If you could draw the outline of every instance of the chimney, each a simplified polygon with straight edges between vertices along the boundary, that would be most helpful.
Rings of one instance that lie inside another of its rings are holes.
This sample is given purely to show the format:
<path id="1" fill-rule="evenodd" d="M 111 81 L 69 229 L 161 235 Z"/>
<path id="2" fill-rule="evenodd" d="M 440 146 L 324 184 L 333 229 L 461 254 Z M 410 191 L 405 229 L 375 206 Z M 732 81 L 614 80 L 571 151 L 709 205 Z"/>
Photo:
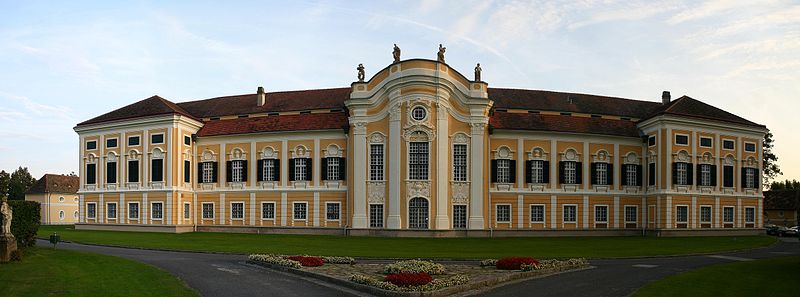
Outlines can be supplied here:
<path id="1" fill-rule="evenodd" d="M 669 91 L 663 91 L 662 94 L 662 104 L 666 105 L 666 104 L 670 103 L 671 99 L 671 96 Z"/>
<path id="2" fill-rule="evenodd" d="M 266 97 L 264 89 L 262 86 L 259 86 L 257 90 L 257 105 L 259 106 L 263 106 L 265 103 Z"/>

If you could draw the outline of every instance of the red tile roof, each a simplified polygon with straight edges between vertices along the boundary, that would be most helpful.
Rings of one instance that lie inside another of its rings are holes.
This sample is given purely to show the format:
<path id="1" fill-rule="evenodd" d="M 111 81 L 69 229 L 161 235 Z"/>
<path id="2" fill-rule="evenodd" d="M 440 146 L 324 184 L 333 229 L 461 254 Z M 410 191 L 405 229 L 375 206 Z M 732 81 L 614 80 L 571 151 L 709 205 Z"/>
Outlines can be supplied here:
<path id="1" fill-rule="evenodd" d="M 639 137 L 639 132 L 635 122 L 627 120 L 620 120 L 572 116 L 552 115 L 546 115 L 530 113 L 518 113 L 496 112 L 490 118 L 489 123 L 492 129 L 524 130 L 539 131 L 546 131 L 610 135 L 634 137 Z"/>
<path id="2" fill-rule="evenodd" d="M 340 129 L 344 132 L 349 128 L 348 117 L 344 112 L 333 112 L 331 113 L 316 113 L 259 117 L 209 121 L 198 131 L 197 135 L 202 137 L 207 136 L 269 132 L 294 131 L 303 130 L 325 130 Z"/>
<path id="3" fill-rule="evenodd" d="M 595 95 L 535 90 L 510 89 L 498 88 L 488 88 L 489 98 L 494 101 L 494 107 L 501 109 L 520 109 L 544 111 L 569 112 L 606 115 L 613 115 L 634 118 L 642 118 L 661 107 L 662 103 Z"/>
<path id="4" fill-rule="evenodd" d="M 723 110 L 687 96 L 682 96 L 656 111 L 648 116 L 646 117 L 649 118 L 664 114 L 701 119 L 707 120 L 718 121 L 765 128 L 764 126 L 745 119 Z"/>
<path id="5" fill-rule="evenodd" d="M 80 181 L 78 176 L 73 176 L 50 174 L 46 174 L 34 183 L 34 185 L 25 193 L 28 194 L 57 193 L 77 193 Z"/>
<path id="6" fill-rule="evenodd" d="M 80 123 L 77 126 L 87 125 L 92 124 L 143 117 L 161 115 L 174 114 L 178 114 L 193 118 L 192 114 L 188 112 L 174 103 L 159 96 L 155 95 L 148 98 L 120 108 Z"/>
<path id="7" fill-rule="evenodd" d="M 345 100 L 349 98 L 351 88 L 322 89 L 297 91 L 269 92 L 265 94 L 266 98 L 264 106 L 257 106 L 257 94 L 251 94 L 221 97 L 195 101 L 184 102 L 176 104 L 200 118 L 206 118 L 230 115 L 240 115 L 261 113 L 326 109 L 343 109 Z"/>

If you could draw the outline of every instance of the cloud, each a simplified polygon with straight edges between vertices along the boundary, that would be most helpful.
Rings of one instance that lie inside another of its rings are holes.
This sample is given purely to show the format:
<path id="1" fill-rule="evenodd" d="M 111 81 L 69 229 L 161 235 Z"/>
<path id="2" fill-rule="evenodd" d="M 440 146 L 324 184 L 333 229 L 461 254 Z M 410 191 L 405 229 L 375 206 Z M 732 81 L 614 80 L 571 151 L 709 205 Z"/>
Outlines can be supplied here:
<path id="1" fill-rule="evenodd" d="M 572 23 L 568 25 L 568 29 L 573 30 L 581 28 L 586 26 L 615 21 L 632 21 L 645 19 L 680 8 L 677 4 L 670 2 L 649 2 L 639 3 L 633 2 L 611 9 L 603 9 L 593 12 L 584 20 Z"/>
<path id="2" fill-rule="evenodd" d="M 740 8 L 751 6 L 762 6 L 776 2 L 777 1 L 748 1 L 726 0 L 713 0 L 715 1 L 697 2 L 702 4 L 695 6 L 688 7 L 681 12 L 675 15 L 668 20 L 667 23 L 673 25 L 679 24 L 685 22 L 698 20 L 717 16 L 731 11 Z"/>
<path id="3" fill-rule="evenodd" d="M 75 121 L 72 110 L 70 108 L 63 106 L 56 106 L 39 103 L 32 100 L 27 97 L 1 92 L 0 93 L 0 98 L 4 98 L 12 102 L 16 102 L 22 105 L 28 113 L 34 115 L 39 119 L 54 119 L 66 121 L 71 123 Z M 15 115 L 19 118 L 30 118 L 27 114 L 17 111 L 8 111 L 6 115 Z M 0 116 L 4 111 L 0 108 Z"/>

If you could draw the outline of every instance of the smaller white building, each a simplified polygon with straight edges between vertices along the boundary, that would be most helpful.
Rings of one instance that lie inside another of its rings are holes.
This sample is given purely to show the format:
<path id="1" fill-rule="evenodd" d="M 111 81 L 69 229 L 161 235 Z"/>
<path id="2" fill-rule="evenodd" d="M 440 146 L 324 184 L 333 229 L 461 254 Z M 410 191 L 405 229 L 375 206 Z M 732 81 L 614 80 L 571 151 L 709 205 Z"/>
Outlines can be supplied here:
<path id="1" fill-rule="evenodd" d="M 79 221 L 79 197 L 77 193 L 80 181 L 78 176 L 73 176 L 50 174 L 45 174 L 25 193 L 25 201 L 35 201 L 41 203 L 41 224 L 45 225 L 74 224 Z"/>

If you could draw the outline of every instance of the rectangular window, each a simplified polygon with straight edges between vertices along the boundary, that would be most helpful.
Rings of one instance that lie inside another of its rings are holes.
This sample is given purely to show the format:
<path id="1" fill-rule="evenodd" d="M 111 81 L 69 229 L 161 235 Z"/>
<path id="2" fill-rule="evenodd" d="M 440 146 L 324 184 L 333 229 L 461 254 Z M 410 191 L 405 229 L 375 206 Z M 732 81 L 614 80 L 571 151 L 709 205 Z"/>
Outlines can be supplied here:
<path id="1" fill-rule="evenodd" d="M 151 168 L 151 178 L 153 182 L 163 182 L 163 159 L 154 159 L 150 161 L 152 165 Z"/>
<path id="2" fill-rule="evenodd" d="M 305 158 L 295 158 L 294 161 L 294 173 L 295 181 L 303 181 L 307 180 L 307 159 Z"/>
<path id="3" fill-rule="evenodd" d="M 106 206 L 107 214 L 107 219 L 117 219 L 117 203 L 107 203 L 107 208 Z"/>
<path id="4" fill-rule="evenodd" d="M 608 164 L 606 163 L 595 163 L 596 169 L 596 179 L 597 185 L 607 185 L 609 184 L 608 177 Z"/>
<path id="5" fill-rule="evenodd" d="M 733 223 L 734 221 L 734 207 L 724 207 L 723 210 L 723 222 L 728 223 Z"/>
<path id="6" fill-rule="evenodd" d="M 88 184 L 92 185 L 96 184 L 96 173 L 97 175 L 96 168 L 96 164 L 87 164 L 86 167 L 86 184 Z"/>
<path id="7" fill-rule="evenodd" d="M 275 203 L 271 202 L 262 202 L 261 207 L 261 218 L 264 219 L 275 219 Z"/>
<path id="8" fill-rule="evenodd" d="M 263 162 L 262 172 L 263 180 L 266 181 L 276 181 L 276 175 L 277 175 L 275 166 L 277 159 L 265 159 L 261 161 Z"/>
<path id="9" fill-rule="evenodd" d="M 306 220 L 307 216 L 307 203 L 294 202 L 293 207 L 293 219 L 296 220 Z"/>
<path id="10" fill-rule="evenodd" d="M 370 228 L 383 228 L 383 205 L 381 204 L 370 204 Z"/>
<path id="11" fill-rule="evenodd" d="M 184 144 L 187 145 L 191 145 L 191 137 L 187 135 L 185 135 L 184 138 Z"/>
<path id="12" fill-rule="evenodd" d="M 133 220 L 139 219 L 139 203 L 137 202 L 135 203 L 129 203 L 128 206 L 128 219 L 135 219 Z"/>
<path id="13" fill-rule="evenodd" d="M 191 183 L 191 161 L 189 160 L 184 160 L 184 182 L 187 183 Z"/>
<path id="14" fill-rule="evenodd" d="M 108 138 L 110 139 L 106 139 L 106 148 L 116 148 L 118 145 L 118 139 L 116 138 Z"/>
<path id="15" fill-rule="evenodd" d="M 202 182 L 205 183 L 212 183 L 213 181 L 214 162 L 205 162 L 203 163 L 202 164 Z"/>
<path id="16" fill-rule="evenodd" d="M 575 205 L 564 205 L 563 208 L 563 222 L 566 223 L 577 223 L 577 206 Z"/>
<path id="17" fill-rule="evenodd" d="M 599 205 L 595 206 L 595 222 L 598 223 L 607 223 L 608 221 L 608 206 L 602 205 Z"/>
<path id="18" fill-rule="evenodd" d="M 240 202 L 235 202 L 231 203 L 231 219 L 234 220 L 240 220 L 244 219 L 244 203 Z"/>
<path id="19" fill-rule="evenodd" d="M 510 161 L 512 160 L 504 159 L 498 159 L 497 161 L 496 159 L 497 169 L 497 182 L 500 183 L 508 183 L 512 182 L 510 179 Z"/>
<path id="20" fill-rule="evenodd" d="M 231 181 L 234 182 L 243 182 L 244 180 L 244 165 L 245 161 L 241 160 L 233 160 L 235 161 L 231 161 L 231 175 L 232 173 Z"/>
<path id="21" fill-rule="evenodd" d="M 453 181 L 467 181 L 467 144 L 457 144 L 453 146 Z"/>
<path id="22" fill-rule="evenodd" d="M 151 144 L 160 144 L 164 143 L 164 135 L 162 134 L 152 134 L 151 137 Z"/>
<path id="23" fill-rule="evenodd" d="M 745 168 L 745 181 L 744 188 L 756 188 L 755 183 L 756 174 L 756 169 L 754 168 Z"/>
<path id="24" fill-rule="evenodd" d="M 97 141 L 89 141 L 87 142 L 86 143 L 86 149 L 89 150 L 93 150 L 97 149 Z"/>
<path id="25" fill-rule="evenodd" d="M 190 219 L 191 211 L 191 207 L 189 203 L 184 203 L 183 208 L 183 218 L 186 219 Z"/>
<path id="26" fill-rule="evenodd" d="M 505 204 L 499 204 L 497 205 L 496 206 L 496 221 L 499 222 L 511 222 L 511 205 Z"/>
<path id="27" fill-rule="evenodd" d="M 409 142 L 409 179 L 414 180 L 428 180 L 429 144 L 428 142 Z"/>
<path id="28" fill-rule="evenodd" d="M 86 217 L 89 219 L 96 219 L 96 203 L 92 203 L 87 203 L 87 213 Z"/>
<path id="29" fill-rule="evenodd" d="M 675 183 L 678 185 L 688 185 L 688 163 L 680 162 L 678 162 L 676 166 L 677 179 L 676 179 Z"/>
<path id="30" fill-rule="evenodd" d="M 655 146 L 656 144 L 656 136 L 652 135 L 648 137 L 648 146 Z"/>
<path id="31" fill-rule="evenodd" d="M 688 142 L 689 138 L 687 135 L 675 135 L 675 143 L 678 145 L 688 145 L 689 141 Z"/>
<path id="32" fill-rule="evenodd" d="M 544 161 L 540 160 L 535 160 L 531 161 L 531 182 L 534 183 L 544 183 L 544 169 L 545 171 L 544 165 Z"/>
<path id="33" fill-rule="evenodd" d="M 128 182 L 133 183 L 138 183 L 139 181 L 139 161 L 137 160 L 132 160 L 128 161 Z"/>
<path id="34" fill-rule="evenodd" d="M 331 157 L 327 158 L 326 157 L 327 167 L 327 175 L 326 180 L 333 181 L 341 180 L 340 179 L 340 162 L 341 158 Z"/>
<path id="35" fill-rule="evenodd" d="M 748 207 L 743 210 L 745 210 L 744 217 L 745 223 L 755 223 L 755 209 L 751 207 Z"/>
<path id="36" fill-rule="evenodd" d="M 638 174 L 637 170 L 638 166 L 633 164 L 626 164 L 626 176 L 624 177 L 626 180 L 626 185 L 631 186 L 639 186 L 638 183 Z"/>
<path id="37" fill-rule="evenodd" d="M 710 206 L 701 206 L 700 211 L 700 222 L 703 223 L 711 223 L 712 219 L 712 207 Z"/>
<path id="38" fill-rule="evenodd" d="M 713 141 L 712 138 L 706 137 L 700 137 L 700 146 L 703 147 L 710 148 L 714 145 L 712 145 Z"/>
<path id="39" fill-rule="evenodd" d="M 732 140 L 723 140 L 723 149 L 728 150 L 734 150 L 735 148 L 735 142 Z"/>
<path id="40" fill-rule="evenodd" d="M 677 206 L 676 209 L 676 223 L 687 223 L 688 221 L 688 206 Z"/>
<path id="41" fill-rule="evenodd" d="M 544 223 L 545 221 L 545 206 L 543 205 L 532 205 L 530 206 L 531 216 L 531 222 L 534 223 Z"/>
<path id="42" fill-rule="evenodd" d="M 746 153 L 747 152 L 756 152 L 756 144 L 754 143 L 749 142 L 745 142 L 744 145 Z"/>
<path id="43" fill-rule="evenodd" d="M 380 181 L 384 180 L 384 144 L 370 144 L 370 180 L 376 181 Z"/>
<path id="44" fill-rule="evenodd" d="M 465 229 L 467 226 L 467 206 L 465 205 L 453 205 L 453 228 L 456 229 Z"/>
<path id="45" fill-rule="evenodd" d="M 625 223 L 636 223 L 638 220 L 638 210 L 636 206 L 625 206 Z"/>
<path id="46" fill-rule="evenodd" d="M 158 220 L 163 219 L 163 203 L 161 202 L 153 202 L 151 205 L 151 218 L 154 220 Z"/>
<path id="47" fill-rule="evenodd" d="M 115 162 L 107 162 L 106 165 L 107 165 L 106 172 L 106 183 L 111 184 L 115 184 L 117 181 L 117 163 Z"/>
<path id="48" fill-rule="evenodd" d="M 140 136 L 132 136 L 128 137 L 128 146 L 139 146 L 140 144 Z"/>
<path id="49" fill-rule="evenodd" d="M 326 219 L 336 221 L 340 220 L 340 203 L 326 203 Z"/>
<path id="50" fill-rule="evenodd" d="M 568 162 L 564 162 L 564 178 L 565 184 L 577 184 L 577 174 L 576 170 L 577 166 L 577 162 L 571 161 L 566 161 Z"/>
<path id="51" fill-rule="evenodd" d="M 214 204 L 212 203 L 202 203 L 202 218 L 205 219 L 213 219 L 214 217 Z"/>
<path id="52" fill-rule="evenodd" d="M 712 185 L 711 181 L 712 173 L 712 165 L 706 164 L 701 164 L 700 167 L 700 180 L 701 178 L 700 185 L 703 186 L 710 186 Z"/>

